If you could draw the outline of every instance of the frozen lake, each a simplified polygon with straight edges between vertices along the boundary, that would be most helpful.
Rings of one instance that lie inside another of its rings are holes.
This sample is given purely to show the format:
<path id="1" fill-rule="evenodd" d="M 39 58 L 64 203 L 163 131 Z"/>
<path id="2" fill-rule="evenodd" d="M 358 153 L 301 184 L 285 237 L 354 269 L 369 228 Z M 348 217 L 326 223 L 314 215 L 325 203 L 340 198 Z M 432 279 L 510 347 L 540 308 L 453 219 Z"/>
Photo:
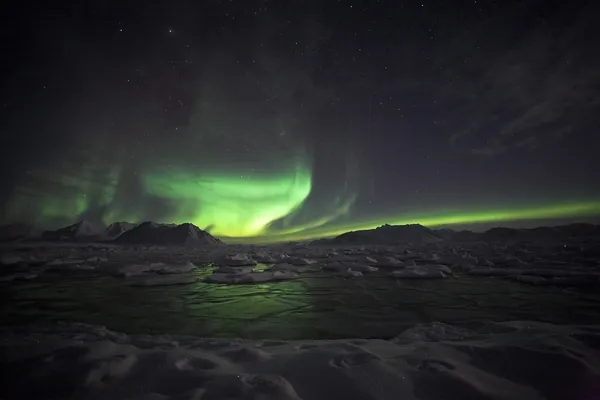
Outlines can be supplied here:
<path id="1" fill-rule="evenodd" d="M 1 312 L 3 322 L 13 325 L 55 321 L 74 321 L 106 326 L 110 329 L 130 333 L 172 333 L 214 337 L 309 339 L 362 337 L 389 338 L 416 324 L 437 321 L 460 326 L 473 326 L 483 321 L 532 320 L 561 324 L 600 324 L 600 293 L 594 289 L 528 285 L 499 278 L 460 276 L 441 280 L 394 280 L 379 272 L 355 278 L 344 278 L 331 273 L 317 272 L 301 274 L 299 280 L 236 285 L 223 285 L 200 282 L 183 285 L 148 287 L 131 286 L 132 279 L 84 274 L 47 274 L 33 281 L 11 283 L 1 288 Z M 201 277 L 211 272 L 209 267 L 192 272 Z"/>
<path id="2" fill-rule="evenodd" d="M 255 398 L 279 400 L 384 399 L 442 400 L 449 399 L 511 400 L 516 399 L 597 399 L 600 392 L 600 295 L 599 252 L 594 241 L 569 245 L 439 245 L 410 248 L 380 247 L 336 249 L 318 247 L 254 248 L 227 246 L 213 250 L 175 248 L 55 245 L 13 248 L 3 254 L 0 275 L 0 363 L 6 383 L 2 395 L 22 399 L 48 398 L 185 400 L 198 399 Z M 271 259 L 271 263 L 254 263 L 254 259 Z"/>

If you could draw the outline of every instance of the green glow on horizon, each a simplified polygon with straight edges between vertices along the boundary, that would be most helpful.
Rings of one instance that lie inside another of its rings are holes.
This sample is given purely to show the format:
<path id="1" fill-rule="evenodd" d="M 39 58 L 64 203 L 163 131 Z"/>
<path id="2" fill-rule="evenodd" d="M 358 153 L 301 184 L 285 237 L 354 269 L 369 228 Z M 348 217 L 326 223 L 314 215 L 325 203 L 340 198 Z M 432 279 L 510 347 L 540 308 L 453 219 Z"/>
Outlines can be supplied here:
<path id="1" fill-rule="evenodd" d="M 190 222 L 204 229 L 208 229 L 216 236 L 245 237 L 257 236 L 264 232 L 271 223 L 290 214 L 300 207 L 311 192 L 312 182 L 311 172 L 305 165 L 299 164 L 287 173 L 275 176 L 236 176 L 221 174 L 193 174 L 183 170 L 177 170 L 145 175 L 144 182 L 147 193 L 166 199 L 170 199 L 178 204 L 178 210 L 171 220 L 176 223 Z"/>
<path id="2" fill-rule="evenodd" d="M 140 222 L 160 218 L 157 222 L 178 223 L 190 222 L 229 243 L 246 243 L 265 244 L 331 237 L 350 231 L 372 229 L 385 224 L 398 225 L 418 223 L 430 227 L 470 225 L 483 223 L 500 225 L 506 221 L 580 218 L 600 216 L 600 200 L 576 201 L 548 204 L 507 205 L 503 207 L 465 205 L 459 209 L 440 209 L 430 212 L 393 212 L 358 219 L 352 208 L 359 193 L 332 189 L 330 193 L 319 193 L 320 203 L 307 201 L 312 189 L 312 172 L 307 161 L 287 162 L 288 168 L 278 169 L 278 174 L 261 172 L 240 176 L 232 172 L 197 172 L 183 167 L 140 172 L 138 192 L 133 192 L 126 186 L 129 181 L 123 180 L 121 167 L 89 163 L 78 168 L 61 171 L 32 170 L 32 180 L 11 193 L 6 212 L 14 222 L 31 222 L 43 228 L 57 228 L 90 215 L 100 217 L 106 225 L 116 221 Z"/>
<path id="3" fill-rule="evenodd" d="M 99 170 L 92 165 L 83 165 L 77 170 L 69 171 L 69 173 L 55 173 L 41 169 L 31 171 L 31 176 L 35 176 L 36 180 L 44 182 L 51 188 L 55 186 L 59 187 L 58 191 L 40 189 L 33 185 L 20 187 L 18 191 L 12 193 L 8 202 L 7 213 L 8 217 L 13 220 L 20 220 L 27 216 L 35 215 L 35 222 L 43 224 L 49 221 L 58 220 L 66 220 L 81 215 L 93 207 L 109 207 L 114 201 L 120 170 L 119 166 L 114 166 Z"/>
<path id="4" fill-rule="evenodd" d="M 264 244 L 291 241 L 307 240 L 328 237 L 333 237 L 349 231 L 372 229 L 385 224 L 395 225 L 416 224 L 432 227 L 485 223 L 505 222 L 523 220 L 583 217 L 588 217 L 600 215 L 600 201 L 591 201 L 589 202 L 575 202 L 549 206 L 517 208 L 513 209 L 483 211 L 479 212 L 467 212 L 458 210 L 435 214 L 431 213 L 397 216 L 380 217 L 361 222 L 352 222 L 321 226 L 317 228 L 304 230 L 300 229 L 292 232 L 275 232 L 256 238 L 248 238 L 237 241 L 233 238 L 224 238 L 225 241 L 236 242 L 262 243 Z"/>

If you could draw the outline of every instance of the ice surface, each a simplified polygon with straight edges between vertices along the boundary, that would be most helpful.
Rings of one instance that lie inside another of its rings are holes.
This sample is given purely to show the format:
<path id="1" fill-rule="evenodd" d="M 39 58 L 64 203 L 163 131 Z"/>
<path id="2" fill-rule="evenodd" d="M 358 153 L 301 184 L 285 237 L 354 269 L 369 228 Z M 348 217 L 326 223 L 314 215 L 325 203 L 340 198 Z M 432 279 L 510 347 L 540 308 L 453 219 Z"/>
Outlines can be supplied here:
<path id="1" fill-rule="evenodd" d="M 200 278 L 197 276 L 185 274 L 178 274 L 176 275 L 160 275 L 149 277 L 144 278 L 139 280 L 134 280 L 132 283 L 133 286 L 160 286 L 181 285 L 193 283 L 197 282 Z"/>
<path id="2" fill-rule="evenodd" d="M 10 266 L 18 264 L 24 261 L 22 256 L 21 256 L 14 254 L 2 254 L 0 257 L 0 264 L 3 266 Z"/>
<path id="3" fill-rule="evenodd" d="M 376 267 L 355 262 L 351 261 L 337 261 L 335 262 L 327 263 L 323 264 L 322 269 L 326 271 L 347 271 L 349 270 L 359 272 L 377 272 L 379 269 Z"/>
<path id="4" fill-rule="evenodd" d="M 272 272 L 279 271 L 300 272 L 301 268 L 297 266 L 288 263 L 282 262 L 284 263 L 279 263 L 275 264 L 267 270 Z"/>
<path id="5" fill-rule="evenodd" d="M 23 400 L 44 398 L 79 399 L 309 399 L 314 400 L 361 399 L 480 399 L 533 400 L 594 399 L 600 388 L 600 333 L 596 328 L 583 326 L 566 327 L 522 321 L 503 323 L 491 323 L 475 331 L 434 322 L 407 329 L 392 340 L 356 339 L 307 341 L 216 339 L 181 336 L 126 335 L 95 326 L 79 324 L 60 324 L 54 326 L 0 331 L 0 350 L 4 356 L 0 362 L 3 370 L 3 396 Z"/>
<path id="6" fill-rule="evenodd" d="M 460 242 L 447 239 L 461 233 L 437 232 L 445 241 L 418 241 L 387 245 L 318 245 L 244 246 L 163 246 L 146 244 L 80 243 L 20 243 L 1 248 L 0 284 L 2 291 L 0 343 L 4 398 L 169 399 L 257 398 L 348 399 L 586 399 L 596 398 L 599 392 L 600 308 L 600 251 L 597 238 L 579 237 L 546 242 L 501 240 Z M 54 321 L 79 321 L 104 325 L 127 334 L 87 325 L 58 324 Z M 241 337 L 254 340 L 228 339 L 224 337 Z"/>
<path id="7" fill-rule="evenodd" d="M 420 266 L 412 266 L 408 268 L 401 270 L 395 270 L 391 272 L 391 276 L 395 278 L 402 279 L 441 279 L 446 277 L 452 274 L 452 272 L 447 266 L 443 265 L 422 265 Z"/>
<path id="8" fill-rule="evenodd" d="M 398 268 L 406 266 L 403 262 L 394 257 L 388 256 L 384 256 L 386 257 L 378 257 L 377 260 L 377 266 L 383 268 Z"/>
<path id="9" fill-rule="evenodd" d="M 150 262 L 143 264 L 116 264 L 116 265 L 108 263 L 97 268 L 97 272 L 113 275 L 119 277 L 132 277 L 139 276 L 150 273 L 165 274 L 180 274 L 189 272 L 197 269 L 197 266 L 190 262 L 169 263 L 157 262 Z"/>
<path id="10" fill-rule="evenodd" d="M 284 257 L 283 262 L 297 266 L 302 266 L 315 264 L 318 261 L 312 260 L 310 260 L 306 258 L 298 257 Z"/>
<path id="11" fill-rule="evenodd" d="M 220 266 L 215 269 L 214 273 L 227 274 L 242 274 L 251 273 L 252 271 L 252 267 L 250 266 L 239 267 L 225 266 Z"/>
<path id="12" fill-rule="evenodd" d="M 279 262 L 284 256 L 280 254 L 270 254 L 265 251 L 256 251 L 258 252 L 254 252 L 251 258 L 255 260 L 257 263 L 270 264 Z"/>
<path id="13" fill-rule="evenodd" d="M 220 260 L 218 262 L 219 265 L 228 266 L 252 266 L 257 264 L 257 262 L 251 258 L 248 254 L 240 253 L 231 254 L 224 257 Z"/>
<path id="14" fill-rule="evenodd" d="M 269 271 L 270 270 L 262 272 L 240 273 L 214 273 L 206 277 L 205 281 L 211 283 L 234 284 L 260 283 L 276 281 L 291 280 L 298 278 L 300 276 L 294 272 L 281 270 Z"/>

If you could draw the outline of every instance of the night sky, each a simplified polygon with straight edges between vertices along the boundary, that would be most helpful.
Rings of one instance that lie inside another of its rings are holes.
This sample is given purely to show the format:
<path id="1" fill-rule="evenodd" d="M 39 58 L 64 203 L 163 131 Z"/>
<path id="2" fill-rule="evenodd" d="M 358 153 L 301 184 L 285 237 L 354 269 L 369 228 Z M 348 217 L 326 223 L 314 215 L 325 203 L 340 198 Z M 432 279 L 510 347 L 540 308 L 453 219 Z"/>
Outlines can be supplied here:
<path id="1" fill-rule="evenodd" d="M 515 220 L 550 219 L 583 220 L 600 214 L 600 53 L 599 3 L 595 1 L 415 1 L 385 0 L 253 1 L 117 1 L 95 0 L 65 2 L 59 1 L 3 6 L 3 69 L 0 161 L 2 165 L 1 222 L 28 222 L 43 228 L 57 228 L 84 218 L 103 224 L 119 221 L 191 222 L 221 238 L 272 241 L 311 238 L 390 223 L 419 223 L 432 226 L 468 226 L 478 223 L 502 225 Z"/>

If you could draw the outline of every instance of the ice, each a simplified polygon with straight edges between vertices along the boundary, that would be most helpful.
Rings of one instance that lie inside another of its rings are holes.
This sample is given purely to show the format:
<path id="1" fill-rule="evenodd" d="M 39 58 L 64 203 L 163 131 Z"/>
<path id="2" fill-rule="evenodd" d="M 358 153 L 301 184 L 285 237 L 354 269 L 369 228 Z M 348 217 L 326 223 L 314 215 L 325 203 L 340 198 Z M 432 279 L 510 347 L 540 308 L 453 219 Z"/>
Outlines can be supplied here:
<path id="1" fill-rule="evenodd" d="M 157 265 L 151 265 L 151 270 L 160 274 L 180 274 L 192 271 L 198 268 L 196 265 L 190 262 L 185 263 L 177 264 L 165 264 L 161 263 Z"/>
<path id="2" fill-rule="evenodd" d="M 404 263 L 396 258 L 387 256 L 388 257 L 381 257 L 377 258 L 377 263 L 378 267 L 383 268 L 399 268 L 404 267 Z"/>
<path id="3" fill-rule="evenodd" d="M 322 269 L 325 271 L 332 271 L 336 272 L 345 271 L 349 268 L 354 264 L 350 262 L 329 262 L 331 263 L 326 263 L 322 265 Z"/>
<path id="4" fill-rule="evenodd" d="M 336 272 L 349 270 L 361 272 L 377 272 L 379 269 L 376 267 L 355 262 L 350 261 L 348 262 L 337 262 L 327 263 L 322 265 L 322 269 L 325 271 L 332 271 Z"/>
<path id="5" fill-rule="evenodd" d="M 262 272 L 240 273 L 239 274 L 231 273 L 214 273 L 206 278 L 205 281 L 211 283 L 234 284 L 261 283 L 274 281 L 291 280 L 296 279 L 300 276 L 297 273 L 288 271 L 266 271 Z"/>
<path id="6" fill-rule="evenodd" d="M 85 262 L 85 260 L 81 259 L 55 259 L 45 264 L 49 267 L 56 267 L 74 265 L 80 264 Z"/>
<path id="7" fill-rule="evenodd" d="M 298 272 L 302 269 L 300 267 L 287 263 L 277 263 L 268 269 L 268 271 L 281 271 Z"/>
<path id="8" fill-rule="evenodd" d="M 475 267 L 468 270 L 469 275 L 486 276 L 493 276 L 497 277 L 512 276 L 518 275 L 522 273 L 522 270 L 515 269 L 509 268 L 503 268 L 481 267 Z"/>
<path id="9" fill-rule="evenodd" d="M 281 260 L 282 256 L 280 255 L 276 256 L 268 253 L 264 251 L 256 251 L 252 256 L 252 257 L 257 263 L 270 264 L 275 263 Z"/>
<path id="10" fill-rule="evenodd" d="M 528 275 L 518 275 L 514 277 L 517 282 L 527 283 L 536 285 L 540 284 L 543 284 L 548 282 L 544 277 Z"/>
<path id="11" fill-rule="evenodd" d="M 353 270 L 349 268 L 349 269 L 342 274 L 343 276 L 352 277 L 359 277 L 363 275 L 362 272 L 354 270 Z"/>
<path id="12" fill-rule="evenodd" d="M 185 336 L 126 335 L 95 326 L 78 324 L 13 331 L 6 329 L 0 330 L 0 350 L 3 354 L 3 393 L 9 398 L 27 399 L 50 398 L 136 399 L 212 399 L 245 398 L 251 399 L 410 399 L 414 400 L 474 398 L 488 400 L 594 398 L 600 377 L 600 356 L 588 343 L 600 340 L 600 332 L 592 327 L 580 326 L 564 327 L 527 321 L 491 323 L 475 331 L 437 322 L 419 325 L 405 330 L 392 340 L 362 339 L 279 341 L 204 338 Z"/>
<path id="13" fill-rule="evenodd" d="M 420 324 L 406 330 L 392 340 L 397 343 L 408 344 L 422 342 L 433 342 L 470 339 L 476 336 L 474 332 L 464 329 L 456 327 L 436 321 L 429 324 Z"/>
<path id="14" fill-rule="evenodd" d="M 390 275 L 395 278 L 402 279 L 441 279 L 453 274 L 451 270 L 447 266 L 439 264 L 440 265 L 425 265 L 411 266 L 407 268 L 400 270 L 396 270 L 392 271 Z"/>
<path id="15" fill-rule="evenodd" d="M 134 286 L 161 286 L 182 285 L 194 283 L 200 280 L 198 276 L 183 274 L 178 274 L 176 275 L 160 275 L 149 277 L 142 279 L 133 281 L 132 284 Z"/>
<path id="16" fill-rule="evenodd" d="M 220 266 L 215 269 L 214 273 L 220 274 L 244 274 L 251 273 L 252 271 L 252 267 L 238 267 L 224 266 Z"/>
<path id="17" fill-rule="evenodd" d="M 133 277 L 153 272 L 161 274 L 181 274 L 195 270 L 197 266 L 190 262 L 184 263 L 170 263 L 168 264 L 160 262 L 154 262 L 156 263 L 140 264 L 130 264 L 120 265 L 116 267 L 108 266 L 100 269 L 100 271 L 104 271 L 116 276 L 125 277 Z"/>
<path id="18" fill-rule="evenodd" d="M 2 254 L 0 257 L 0 263 L 4 266 L 10 266 L 18 264 L 22 262 L 23 262 L 23 257 L 19 256 L 20 255 L 8 254 Z"/>
<path id="19" fill-rule="evenodd" d="M 374 265 L 378 264 L 378 262 L 375 258 L 368 256 L 363 257 L 365 258 L 359 258 L 359 261 L 361 261 L 370 265 Z"/>
<path id="20" fill-rule="evenodd" d="M 305 258 L 297 257 L 287 257 L 283 259 L 283 262 L 297 266 L 302 266 L 315 264 L 317 262 L 314 260 L 310 260 Z"/>
<path id="21" fill-rule="evenodd" d="M 7 282 L 18 281 L 20 280 L 25 281 L 32 280 L 38 278 L 39 275 L 35 273 L 13 273 L 15 274 L 11 274 L 0 276 L 0 282 Z"/>
<path id="22" fill-rule="evenodd" d="M 119 266 L 114 272 L 115 275 L 125 277 L 129 277 L 134 276 L 141 275 L 148 272 L 151 272 L 154 268 L 150 265 L 134 264 L 132 265 L 127 265 Z"/>
<path id="23" fill-rule="evenodd" d="M 169 246 L 125 243 L 17 243 L 3 247 L 0 272 L 2 295 L 0 346 L 4 397 L 19 399 L 56 398 L 125 399 L 297 398 L 308 399 L 433 399 L 456 398 L 501 399 L 550 399 L 595 398 L 600 383 L 600 252 L 597 237 L 561 237 L 558 242 L 515 241 L 523 232 L 495 231 L 496 241 L 484 242 L 479 234 L 430 230 L 444 240 L 363 245 L 345 244 L 286 244 L 274 246 L 221 245 L 217 246 Z M 61 323 L 56 321 L 82 321 L 106 325 L 111 329 L 90 325 Z M 386 228 L 377 234 L 398 231 Z M 409 228 L 411 235 L 420 229 Z"/>
<path id="24" fill-rule="evenodd" d="M 88 263 L 103 263 L 108 261 L 107 257 L 97 256 L 92 256 L 94 257 L 90 257 L 85 260 Z"/>
<path id="25" fill-rule="evenodd" d="M 249 256 L 249 255 L 241 253 L 237 253 L 235 254 L 228 255 L 222 258 L 218 263 L 219 265 L 228 266 L 252 266 L 258 263 Z"/>
<path id="26" fill-rule="evenodd" d="M 368 273 L 372 272 L 376 272 L 380 269 L 378 268 L 373 266 L 367 265 L 358 264 L 354 264 L 349 267 L 350 270 L 360 272 L 368 272 Z"/>

